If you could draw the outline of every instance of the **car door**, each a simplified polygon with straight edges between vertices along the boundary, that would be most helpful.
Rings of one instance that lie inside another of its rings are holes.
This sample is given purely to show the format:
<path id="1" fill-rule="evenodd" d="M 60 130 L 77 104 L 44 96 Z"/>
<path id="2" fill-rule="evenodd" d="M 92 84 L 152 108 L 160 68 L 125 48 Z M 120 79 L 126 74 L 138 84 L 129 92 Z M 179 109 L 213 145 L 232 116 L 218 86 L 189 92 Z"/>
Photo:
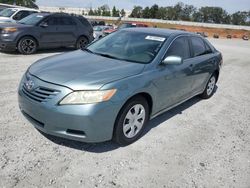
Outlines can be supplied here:
<path id="1" fill-rule="evenodd" d="M 77 29 L 77 24 L 71 17 L 67 16 L 60 16 L 62 17 L 58 17 L 58 32 L 57 34 L 60 39 L 61 43 L 62 46 L 66 46 L 75 44 L 77 39 L 77 37 L 75 33 Z"/>
<path id="2" fill-rule="evenodd" d="M 58 21 L 57 17 L 51 16 L 40 23 L 38 30 L 40 33 L 40 46 L 43 47 L 57 47 L 61 46 L 61 37 L 62 36 L 58 35 Z"/>
<path id="3" fill-rule="evenodd" d="M 175 39 L 170 46 L 166 53 L 165 57 L 172 56 L 177 56 L 183 59 L 183 64 L 174 64 L 162 65 L 158 67 L 159 75 L 155 84 L 158 88 L 159 92 L 158 91 L 160 101 L 160 105 L 162 109 L 170 107 L 190 96 L 192 88 L 193 82 L 192 76 L 193 66 L 192 62 L 190 59 L 191 55 L 189 42 L 186 36 L 182 36 Z"/>
<path id="4" fill-rule="evenodd" d="M 209 46 L 202 38 L 198 37 L 190 37 L 191 44 L 192 48 L 192 57 L 193 55 L 192 61 L 194 66 L 193 67 L 193 83 L 194 83 L 193 87 L 193 91 L 197 93 L 197 92 L 201 92 L 204 88 L 207 82 L 207 81 L 211 75 L 213 68 L 215 60 L 215 58 L 212 50 Z"/>

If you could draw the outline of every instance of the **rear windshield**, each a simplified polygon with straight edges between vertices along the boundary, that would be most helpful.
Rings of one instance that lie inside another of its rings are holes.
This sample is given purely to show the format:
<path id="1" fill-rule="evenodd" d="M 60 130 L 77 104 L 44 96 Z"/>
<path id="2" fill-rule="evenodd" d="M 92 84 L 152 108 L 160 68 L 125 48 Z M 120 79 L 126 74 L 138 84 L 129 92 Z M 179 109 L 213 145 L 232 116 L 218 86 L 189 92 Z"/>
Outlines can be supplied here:
<path id="1" fill-rule="evenodd" d="M 81 16 L 79 16 L 77 17 L 80 22 L 86 27 L 91 27 L 91 25 L 88 21 L 88 20 Z"/>

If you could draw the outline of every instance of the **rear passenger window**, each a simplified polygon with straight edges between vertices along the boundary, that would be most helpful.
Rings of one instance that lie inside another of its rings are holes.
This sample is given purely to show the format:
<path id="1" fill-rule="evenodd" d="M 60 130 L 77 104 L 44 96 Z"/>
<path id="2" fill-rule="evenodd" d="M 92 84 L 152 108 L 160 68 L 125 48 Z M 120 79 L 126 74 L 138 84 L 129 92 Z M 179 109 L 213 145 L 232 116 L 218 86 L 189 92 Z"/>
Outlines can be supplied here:
<path id="1" fill-rule="evenodd" d="M 192 37 L 191 40 L 193 48 L 194 57 L 199 56 L 206 54 L 207 54 L 207 49 L 206 49 L 204 41 L 200 38 L 196 37 Z"/>
<path id="2" fill-rule="evenodd" d="M 71 18 L 67 17 L 60 17 L 59 20 L 59 24 L 62 25 L 76 25 L 76 24 Z"/>
<path id="3" fill-rule="evenodd" d="M 171 45 L 167 52 L 167 56 L 178 56 L 184 58 L 182 59 L 186 59 L 190 58 L 190 50 L 188 40 L 186 37 L 180 37 L 175 40 L 174 41 Z"/>

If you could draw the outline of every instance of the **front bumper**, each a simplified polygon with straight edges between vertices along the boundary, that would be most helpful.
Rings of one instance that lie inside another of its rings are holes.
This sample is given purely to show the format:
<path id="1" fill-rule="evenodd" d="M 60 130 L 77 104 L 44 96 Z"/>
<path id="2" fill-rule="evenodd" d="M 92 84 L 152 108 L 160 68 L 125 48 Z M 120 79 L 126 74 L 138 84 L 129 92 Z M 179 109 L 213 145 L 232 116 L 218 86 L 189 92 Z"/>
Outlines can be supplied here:
<path id="1" fill-rule="evenodd" d="M 1 29 L 0 32 L 0 50 L 5 51 L 15 51 L 16 49 L 17 44 L 16 43 L 17 34 L 16 33 L 10 34 L 5 34 L 1 33 Z"/>
<path id="2" fill-rule="evenodd" d="M 0 40 L 0 50 L 3 51 L 15 51 L 16 49 L 16 43 L 15 42 L 7 41 L 5 42 Z"/>
<path id="3" fill-rule="evenodd" d="M 100 142 L 110 140 L 112 139 L 113 131 L 115 120 L 121 106 L 110 101 L 96 104 L 74 105 L 58 105 L 58 101 L 59 101 L 66 95 L 73 91 L 68 88 L 60 86 L 45 82 L 37 78 L 32 77 L 33 82 L 35 83 L 35 87 L 40 86 L 48 88 L 52 88 L 60 92 L 55 96 L 43 102 L 38 102 L 27 96 L 23 90 L 23 85 L 26 80 L 25 75 L 20 84 L 18 92 L 18 98 L 19 106 L 21 111 L 25 116 L 36 128 L 45 133 L 73 140 L 87 142 Z"/>

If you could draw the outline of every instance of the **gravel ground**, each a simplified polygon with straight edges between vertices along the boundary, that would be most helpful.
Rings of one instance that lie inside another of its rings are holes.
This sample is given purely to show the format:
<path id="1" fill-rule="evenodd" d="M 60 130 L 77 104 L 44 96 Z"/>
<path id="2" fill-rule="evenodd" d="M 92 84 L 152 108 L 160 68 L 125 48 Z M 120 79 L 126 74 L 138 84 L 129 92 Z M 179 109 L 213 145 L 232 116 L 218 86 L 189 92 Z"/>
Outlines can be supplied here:
<path id="1" fill-rule="evenodd" d="M 50 52 L 44 51 L 34 55 L 26 56 L 15 54 L 8 54 L 0 53 L 0 161 L 0 187 L 104 187 L 146 187 L 150 188 L 157 187 L 250 187 L 250 94 L 250 42 L 238 40 L 210 40 L 224 55 L 224 65 L 215 95 L 210 100 L 201 100 L 197 97 L 154 119 L 150 122 L 142 138 L 135 143 L 126 147 L 120 147 L 111 142 L 96 144 L 85 144 L 42 135 L 28 123 L 19 111 L 17 101 L 17 88 L 19 80 L 29 65 L 38 59 L 60 53 L 66 50 Z"/>

